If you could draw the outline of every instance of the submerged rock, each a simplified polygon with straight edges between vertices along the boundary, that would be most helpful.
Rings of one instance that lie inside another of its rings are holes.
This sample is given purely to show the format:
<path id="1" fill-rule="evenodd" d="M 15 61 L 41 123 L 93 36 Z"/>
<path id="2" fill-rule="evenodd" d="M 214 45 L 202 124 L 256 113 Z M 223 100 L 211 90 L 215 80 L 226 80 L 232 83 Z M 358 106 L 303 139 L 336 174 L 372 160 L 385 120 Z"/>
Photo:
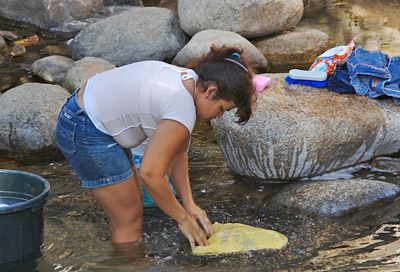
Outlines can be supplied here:
<path id="1" fill-rule="evenodd" d="M 285 187 L 271 198 L 267 205 L 272 209 L 278 209 L 285 208 L 295 212 L 300 212 L 305 214 L 318 215 L 330 217 L 338 217 L 375 206 L 386 200 L 393 198 L 400 193 L 400 187 L 390 183 L 375 180 L 355 179 L 349 179 L 347 180 L 337 180 L 305 182 L 300 182 L 289 185 Z"/>
<path id="2" fill-rule="evenodd" d="M 34 74 L 49 83 L 53 83 L 60 84 L 64 78 L 67 72 L 72 66 L 75 61 L 67 57 L 54 55 L 55 56 L 50 56 L 37 60 L 33 63 L 31 68 L 33 73 Z"/>
<path id="3" fill-rule="evenodd" d="M 234 111 L 225 113 L 223 117 L 212 121 L 216 139 L 221 149 L 228 166 L 232 171 L 240 176 L 251 179 L 266 180 L 270 179 L 279 180 L 286 180 L 315 176 L 364 162 L 381 155 L 397 153 L 400 149 L 400 107 L 395 105 L 392 99 L 382 100 L 371 99 L 356 95 L 348 95 L 336 93 L 329 90 L 289 84 L 284 81 L 285 74 L 268 74 L 271 78 L 271 85 L 265 90 L 259 94 L 254 110 L 254 114 L 246 125 L 240 126 L 235 123 Z"/>
<path id="4" fill-rule="evenodd" d="M 51 157 L 55 155 L 59 155 L 55 137 L 55 129 L 58 115 L 63 105 L 70 94 L 64 89 L 57 85 L 34 83 L 27 83 L 11 89 L 0 96 L 0 155 L 4 157 L 9 157 L 24 160 L 37 156 L 41 156 L 41 158 Z"/>
<path id="5" fill-rule="evenodd" d="M 376 158 L 372 161 L 371 166 L 374 168 L 386 171 L 400 172 L 400 160 L 399 158 L 383 157 L 380 157 Z"/>
<path id="6" fill-rule="evenodd" d="M 68 53 L 63 50 L 65 49 L 60 46 L 54 45 L 46 45 L 42 50 L 43 54 L 50 55 L 65 55 L 63 54 Z"/>

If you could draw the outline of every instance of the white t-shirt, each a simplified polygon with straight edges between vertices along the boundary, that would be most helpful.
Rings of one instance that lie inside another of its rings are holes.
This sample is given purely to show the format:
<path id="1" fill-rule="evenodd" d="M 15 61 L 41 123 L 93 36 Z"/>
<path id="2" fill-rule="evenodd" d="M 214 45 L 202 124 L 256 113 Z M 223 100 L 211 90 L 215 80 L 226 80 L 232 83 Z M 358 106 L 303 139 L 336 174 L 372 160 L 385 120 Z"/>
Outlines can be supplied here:
<path id="1" fill-rule="evenodd" d="M 177 121 L 185 126 L 191 134 L 196 118 L 196 111 L 193 98 L 181 81 L 193 77 L 196 83 L 197 76 L 193 70 L 179 67 L 159 61 L 143 61 L 127 65 L 98 74 L 89 79 L 84 94 L 84 101 L 85 109 L 95 126 L 103 132 L 114 137 L 117 143 L 124 148 L 131 148 L 138 145 L 151 136 L 162 119 L 168 119 Z M 182 76 L 183 71 L 188 73 Z"/>

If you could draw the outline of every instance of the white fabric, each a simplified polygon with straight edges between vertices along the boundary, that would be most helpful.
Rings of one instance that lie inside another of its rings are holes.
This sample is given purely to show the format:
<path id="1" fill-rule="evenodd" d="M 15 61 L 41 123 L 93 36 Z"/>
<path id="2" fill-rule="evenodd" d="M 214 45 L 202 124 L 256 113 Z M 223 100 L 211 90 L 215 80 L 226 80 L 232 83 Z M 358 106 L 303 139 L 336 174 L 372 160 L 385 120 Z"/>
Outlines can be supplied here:
<path id="1" fill-rule="evenodd" d="M 97 118 L 93 100 L 92 95 L 92 84 L 93 78 L 90 78 L 87 83 L 85 89 L 83 96 L 85 110 L 87 113 L 90 119 L 96 127 L 98 129 L 104 133 L 109 134 L 107 130 L 103 127 L 101 123 Z"/>
<path id="2" fill-rule="evenodd" d="M 127 65 L 98 74 L 90 79 L 84 93 L 84 104 L 89 117 L 98 129 L 114 137 L 118 144 L 125 148 L 133 148 L 151 136 L 162 119 L 168 119 L 177 121 L 185 126 L 191 134 L 196 120 L 196 111 L 193 98 L 184 86 L 182 80 L 193 78 L 196 82 L 197 76 L 193 70 L 183 68 L 158 61 L 144 61 Z M 183 72 L 187 73 L 181 76 Z"/>

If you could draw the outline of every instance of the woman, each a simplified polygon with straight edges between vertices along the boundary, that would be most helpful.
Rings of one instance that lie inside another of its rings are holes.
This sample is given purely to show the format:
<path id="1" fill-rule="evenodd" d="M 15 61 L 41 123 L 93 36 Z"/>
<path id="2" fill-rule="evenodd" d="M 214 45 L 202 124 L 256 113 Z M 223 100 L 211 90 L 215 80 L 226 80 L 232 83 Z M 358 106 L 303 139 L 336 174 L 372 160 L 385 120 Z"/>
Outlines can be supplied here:
<path id="1" fill-rule="evenodd" d="M 179 67 L 158 61 L 146 61 L 134 63 L 101 73 L 89 79 L 87 83 L 70 97 L 60 114 L 56 130 L 57 142 L 64 155 L 78 174 L 84 188 L 89 188 L 109 219 L 109 227 L 114 245 L 141 241 L 143 208 L 143 194 L 141 183 L 157 205 L 178 223 L 180 229 L 189 241 L 192 248 L 197 244 L 202 246 L 207 244 L 206 234 L 212 235 L 214 231 L 212 225 L 205 212 L 194 202 L 189 181 L 187 151 L 191 134 L 196 120 L 205 121 L 222 116 L 225 111 L 237 108 L 238 123 L 243 124 L 247 122 L 252 112 L 251 108 L 253 93 L 252 76 L 240 54 L 242 50 L 226 47 L 220 48 L 212 47 L 210 52 L 186 68 Z M 143 156 L 140 168 L 140 180 L 129 149 L 136 146 L 147 138 L 150 139 Z M 168 175 L 182 203 L 177 201 L 164 174 Z M 202 228 L 197 223 L 198 219 Z"/>

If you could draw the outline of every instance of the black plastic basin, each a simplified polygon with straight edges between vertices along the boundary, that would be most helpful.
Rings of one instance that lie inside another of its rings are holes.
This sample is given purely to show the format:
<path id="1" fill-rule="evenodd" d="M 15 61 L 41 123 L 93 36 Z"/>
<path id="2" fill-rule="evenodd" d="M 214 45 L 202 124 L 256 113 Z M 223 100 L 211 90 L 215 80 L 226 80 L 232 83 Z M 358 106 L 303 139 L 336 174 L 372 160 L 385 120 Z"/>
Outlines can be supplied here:
<path id="1" fill-rule="evenodd" d="M 15 261 L 26 257 L 39 251 L 44 241 L 44 223 L 43 208 L 46 203 L 46 199 L 49 193 L 49 183 L 42 177 L 30 173 L 12 170 L 0 170 L 0 263 Z"/>

